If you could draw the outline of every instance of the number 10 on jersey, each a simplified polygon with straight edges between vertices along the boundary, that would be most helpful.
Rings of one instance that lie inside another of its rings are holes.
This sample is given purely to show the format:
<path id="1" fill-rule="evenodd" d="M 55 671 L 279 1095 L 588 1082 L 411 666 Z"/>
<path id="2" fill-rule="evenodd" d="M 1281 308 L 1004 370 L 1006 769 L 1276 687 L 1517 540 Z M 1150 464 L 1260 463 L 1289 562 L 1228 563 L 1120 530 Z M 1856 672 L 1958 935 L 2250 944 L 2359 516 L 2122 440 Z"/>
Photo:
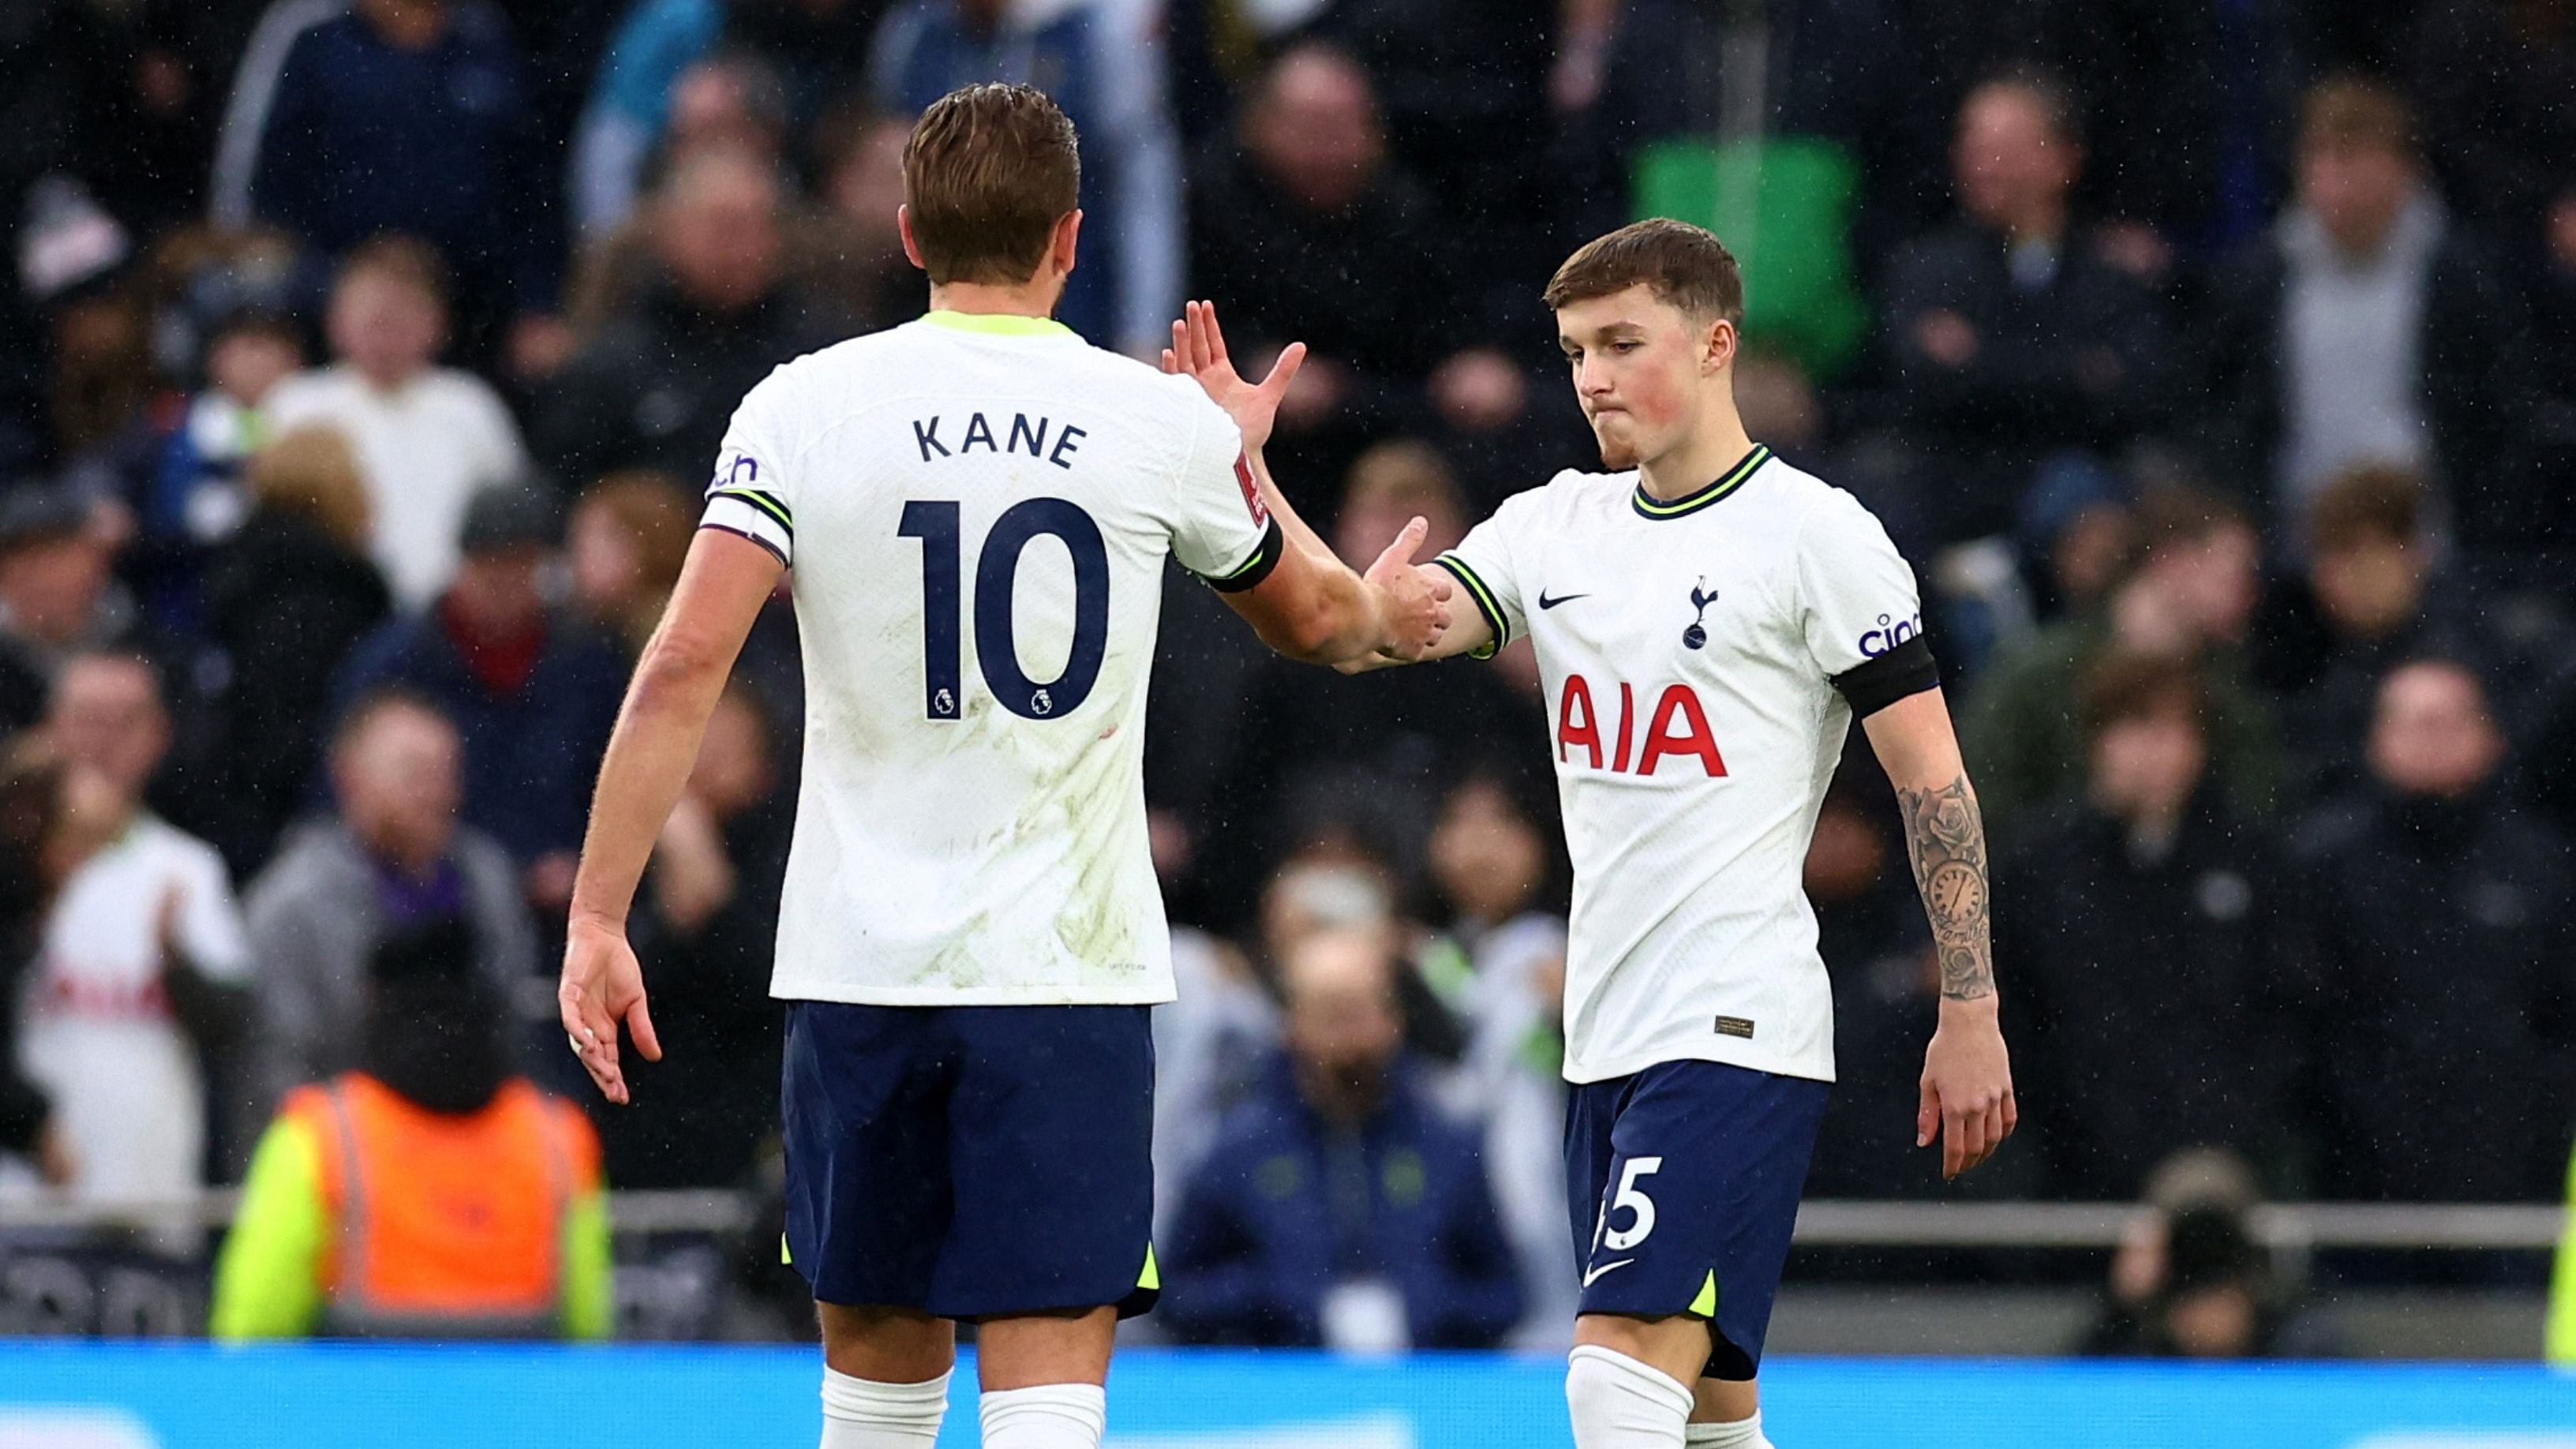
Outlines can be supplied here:
<path id="1" fill-rule="evenodd" d="M 1021 718 L 1040 719 L 1071 714 L 1093 690 L 1105 655 L 1109 606 L 1109 567 L 1104 539 L 1095 521 L 1080 506 L 1059 497 L 1025 499 L 1002 513 L 986 536 L 976 565 L 974 619 L 976 652 L 984 683 L 997 702 Z M 957 720 L 964 712 L 962 650 L 962 542 L 959 504 L 954 501 L 912 501 L 905 505 L 897 534 L 922 541 L 925 715 L 932 720 Z M 1032 681 L 1018 662 L 1013 605 L 1021 557 L 1029 542 L 1050 535 L 1064 543 L 1073 564 L 1074 629 L 1065 669 L 1053 681 Z"/>

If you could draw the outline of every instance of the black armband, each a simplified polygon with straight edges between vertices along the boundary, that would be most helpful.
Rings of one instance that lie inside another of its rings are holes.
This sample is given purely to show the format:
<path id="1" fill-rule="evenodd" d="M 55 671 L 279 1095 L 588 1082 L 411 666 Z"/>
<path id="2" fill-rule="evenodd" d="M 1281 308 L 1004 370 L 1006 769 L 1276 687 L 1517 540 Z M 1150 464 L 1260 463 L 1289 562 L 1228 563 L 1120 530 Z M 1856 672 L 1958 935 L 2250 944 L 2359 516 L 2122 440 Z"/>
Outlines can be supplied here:
<path id="1" fill-rule="evenodd" d="M 1830 682 L 1849 704 L 1855 717 L 1864 719 L 1905 698 L 1939 687 L 1939 667 L 1923 635 L 1916 634 L 1900 645 L 1841 674 L 1832 676 Z"/>
<path id="2" fill-rule="evenodd" d="M 1223 576 L 1197 575 L 1204 584 L 1221 593 L 1244 592 L 1256 587 L 1268 578 L 1284 554 L 1284 535 L 1278 520 L 1272 518 L 1254 554 L 1234 571 Z"/>

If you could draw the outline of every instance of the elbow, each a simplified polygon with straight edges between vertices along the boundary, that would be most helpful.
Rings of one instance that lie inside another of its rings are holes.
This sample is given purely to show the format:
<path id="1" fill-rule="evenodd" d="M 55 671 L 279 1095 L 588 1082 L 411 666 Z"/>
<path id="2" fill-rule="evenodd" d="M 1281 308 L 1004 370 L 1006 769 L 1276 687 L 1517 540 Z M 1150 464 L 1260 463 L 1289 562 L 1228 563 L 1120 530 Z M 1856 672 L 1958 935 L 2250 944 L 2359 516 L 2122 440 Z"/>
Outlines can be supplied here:
<path id="1" fill-rule="evenodd" d="M 719 651 L 702 641 L 675 631 L 656 634 L 646 647 L 636 667 L 629 692 L 630 707 L 647 710 L 676 706 L 720 690 L 729 666 Z"/>

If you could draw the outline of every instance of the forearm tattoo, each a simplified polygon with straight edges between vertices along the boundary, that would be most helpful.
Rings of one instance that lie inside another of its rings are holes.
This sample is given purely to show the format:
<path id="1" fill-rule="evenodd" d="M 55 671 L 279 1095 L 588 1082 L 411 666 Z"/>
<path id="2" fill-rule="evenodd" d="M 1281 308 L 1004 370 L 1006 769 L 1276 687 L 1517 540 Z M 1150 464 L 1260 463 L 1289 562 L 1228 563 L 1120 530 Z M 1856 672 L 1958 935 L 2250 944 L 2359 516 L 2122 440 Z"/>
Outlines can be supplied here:
<path id="1" fill-rule="evenodd" d="M 1989 870 L 1986 844 L 1977 802 L 1964 773 L 1947 786 L 1933 790 L 1898 789 L 1898 797 L 1917 884 L 1932 928 L 1943 999 L 1973 1000 L 1994 994 L 1989 922 Z"/>

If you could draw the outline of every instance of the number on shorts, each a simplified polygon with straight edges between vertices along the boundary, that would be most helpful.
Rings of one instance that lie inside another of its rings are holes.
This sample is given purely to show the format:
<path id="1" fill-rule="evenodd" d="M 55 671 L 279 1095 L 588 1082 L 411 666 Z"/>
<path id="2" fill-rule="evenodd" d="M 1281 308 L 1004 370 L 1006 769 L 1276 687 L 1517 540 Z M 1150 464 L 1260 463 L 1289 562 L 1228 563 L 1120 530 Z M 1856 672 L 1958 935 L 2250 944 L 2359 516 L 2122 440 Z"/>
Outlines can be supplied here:
<path id="1" fill-rule="evenodd" d="M 1625 1163 L 1621 1179 L 1602 1220 L 1605 1231 L 1604 1244 L 1610 1251 L 1625 1251 L 1644 1241 L 1653 1231 L 1657 1213 L 1652 1199 L 1637 1188 L 1637 1180 L 1660 1171 L 1662 1157 L 1633 1157 Z M 1623 1209 L 1633 1214 L 1630 1224 L 1625 1230 L 1608 1228 L 1608 1216 Z"/>

